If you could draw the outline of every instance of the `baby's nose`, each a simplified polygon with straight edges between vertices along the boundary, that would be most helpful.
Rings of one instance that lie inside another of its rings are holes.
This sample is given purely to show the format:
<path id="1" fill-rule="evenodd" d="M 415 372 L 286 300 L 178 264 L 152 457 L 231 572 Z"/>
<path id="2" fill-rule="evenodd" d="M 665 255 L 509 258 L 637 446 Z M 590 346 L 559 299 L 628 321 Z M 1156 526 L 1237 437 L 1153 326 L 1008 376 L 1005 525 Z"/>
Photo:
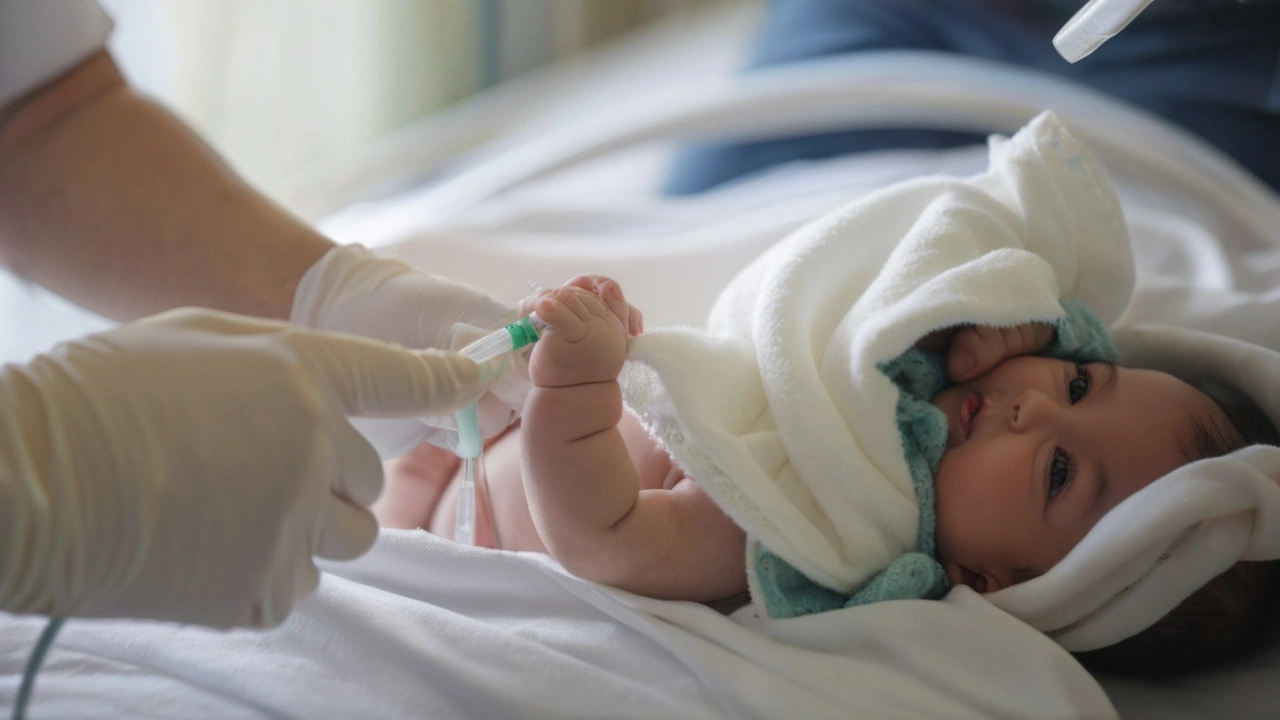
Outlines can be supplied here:
<path id="1" fill-rule="evenodd" d="M 1052 411 L 1054 406 L 1050 398 L 1038 390 L 1030 389 L 1021 392 L 1014 396 L 1009 406 L 1009 421 L 1011 429 L 1017 432 L 1024 432 L 1046 418 Z"/>

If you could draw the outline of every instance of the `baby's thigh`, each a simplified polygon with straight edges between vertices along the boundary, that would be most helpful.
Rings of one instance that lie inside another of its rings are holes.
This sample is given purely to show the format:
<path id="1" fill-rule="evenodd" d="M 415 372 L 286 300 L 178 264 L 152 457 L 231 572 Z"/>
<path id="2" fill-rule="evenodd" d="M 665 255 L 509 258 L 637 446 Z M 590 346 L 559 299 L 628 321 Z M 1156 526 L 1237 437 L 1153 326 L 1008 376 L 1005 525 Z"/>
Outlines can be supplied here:
<path id="1" fill-rule="evenodd" d="M 384 463 L 384 491 L 370 508 L 381 527 L 404 529 L 427 528 L 442 496 L 454 475 L 458 464 L 458 458 L 449 451 L 424 442 L 404 456 Z"/>

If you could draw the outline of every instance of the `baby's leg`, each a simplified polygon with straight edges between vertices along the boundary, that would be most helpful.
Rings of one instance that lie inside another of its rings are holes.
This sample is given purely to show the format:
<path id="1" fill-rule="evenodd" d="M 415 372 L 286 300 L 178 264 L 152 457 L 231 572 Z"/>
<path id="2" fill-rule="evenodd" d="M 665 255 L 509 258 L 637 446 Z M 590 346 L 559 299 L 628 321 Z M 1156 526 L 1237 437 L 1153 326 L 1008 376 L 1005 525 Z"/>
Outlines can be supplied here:
<path id="1" fill-rule="evenodd" d="M 381 526 L 400 529 L 428 528 L 437 505 L 458 469 L 459 459 L 451 452 L 424 442 L 402 457 L 384 463 L 385 486 L 382 494 L 370 508 Z"/>

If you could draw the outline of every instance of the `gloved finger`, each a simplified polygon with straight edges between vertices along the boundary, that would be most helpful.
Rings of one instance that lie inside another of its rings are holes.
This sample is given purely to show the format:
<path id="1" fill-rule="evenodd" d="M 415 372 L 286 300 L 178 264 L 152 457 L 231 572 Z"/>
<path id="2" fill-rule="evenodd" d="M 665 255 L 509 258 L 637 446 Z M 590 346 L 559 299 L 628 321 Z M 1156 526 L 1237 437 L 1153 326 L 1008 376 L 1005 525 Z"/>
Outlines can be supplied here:
<path id="1" fill-rule="evenodd" d="M 239 315 L 211 309 L 195 307 L 181 307 L 150 316 L 133 323 L 134 326 L 159 325 L 177 326 L 186 330 L 199 331 L 228 337 L 258 335 L 286 330 L 293 327 L 281 321 Z"/>
<path id="2" fill-rule="evenodd" d="M 324 515 L 315 537 L 315 545 L 312 549 L 312 554 L 319 557 L 337 560 L 350 560 L 361 556 L 371 548 L 376 539 L 378 528 L 376 520 L 371 512 L 350 502 L 344 498 L 331 494 L 325 501 Z"/>
<path id="3" fill-rule="evenodd" d="M 296 561 L 291 567 L 280 569 L 277 574 L 267 586 L 265 592 L 260 599 L 253 603 L 250 612 L 251 620 L 244 625 L 259 628 L 272 628 L 280 625 L 288 616 L 297 600 L 307 596 L 319 586 L 319 573 L 309 553 L 294 554 Z"/>
<path id="4" fill-rule="evenodd" d="M 362 507 L 370 506 L 381 493 L 383 484 L 382 462 L 376 450 L 353 426 L 340 427 L 330 440 L 334 445 L 332 453 L 336 467 L 330 469 L 336 475 L 330 488 L 339 495 Z"/>
<path id="5" fill-rule="evenodd" d="M 315 371 L 321 383 L 338 397 L 347 415 L 400 416 L 447 414 L 476 400 L 483 392 L 481 370 L 474 362 L 455 353 L 433 350 L 410 351 L 397 346 L 357 337 L 326 333 L 299 333 L 293 344 L 304 360 Z"/>
<path id="6" fill-rule="evenodd" d="M 410 450 L 423 440 L 428 432 L 428 426 L 418 418 L 382 418 L 352 417 L 347 420 L 375 449 L 381 458 L 385 460 L 401 456 Z"/>
<path id="7" fill-rule="evenodd" d="M 267 618 L 271 626 L 276 626 L 282 623 L 291 612 L 294 606 L 298 601 L 314 592 L 318 588 L 320 580 L 320 573 L 310 556 L 302 556 L 306 559 L 296 565 L 290 577 L 291 581 L 287 590 L 277 593 L 269 602 L 270 614 Z"/>

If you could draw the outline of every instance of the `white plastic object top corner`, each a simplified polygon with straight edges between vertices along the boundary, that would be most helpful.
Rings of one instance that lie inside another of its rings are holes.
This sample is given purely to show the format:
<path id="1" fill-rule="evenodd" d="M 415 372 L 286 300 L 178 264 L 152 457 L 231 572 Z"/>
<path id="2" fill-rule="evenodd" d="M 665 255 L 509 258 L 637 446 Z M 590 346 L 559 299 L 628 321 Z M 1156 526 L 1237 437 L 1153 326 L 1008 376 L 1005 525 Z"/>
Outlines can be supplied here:
<path id="1" fill-rule="evenodd" d="M 1074 63 L 1089 55 L 1109 39 L 1119 33 L 1135 19 L 1153 0 L 1089 0 L 1059 31 L 1053 39 L 1053 44 L 1061 56 L 1069 62 Z"/>

